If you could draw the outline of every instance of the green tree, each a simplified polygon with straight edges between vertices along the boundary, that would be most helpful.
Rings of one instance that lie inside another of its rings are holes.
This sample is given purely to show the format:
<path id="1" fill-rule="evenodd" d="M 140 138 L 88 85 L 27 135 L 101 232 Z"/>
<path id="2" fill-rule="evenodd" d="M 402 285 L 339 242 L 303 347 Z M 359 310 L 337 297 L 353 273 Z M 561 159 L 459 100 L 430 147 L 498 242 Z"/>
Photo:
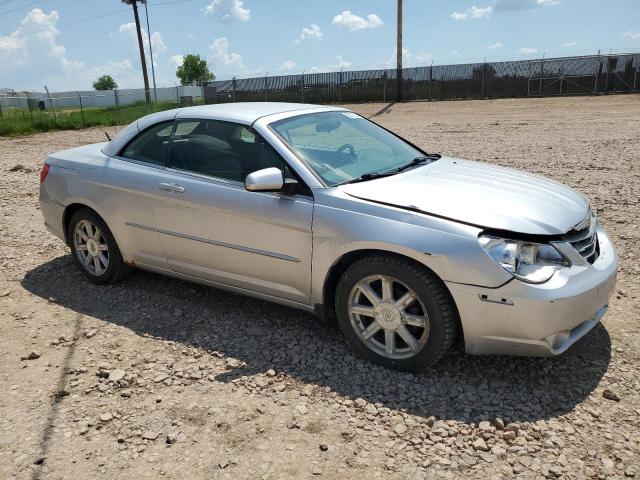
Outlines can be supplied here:
<path id="1" fill-rule="evenodd" d="M 209 69 L 206 61 L 202 59 L 199 55 L 189 54 L 184 57 L 183 64 L 179 66 L 176 71 L 176 76 L 180 79 L 181 85 L 185 86 L 190 85 L 202 85 L 203 82 L 211 81 L 215 79 L 215 76 Z"/>
<path id="2" fill-rule="evenodd" d="M 103 75 L 96 80 L 93 84 L 93 88 L 98 91 L 107 90 L 114 90 L 118 88 L 116 81 L 109 75 Z"/>

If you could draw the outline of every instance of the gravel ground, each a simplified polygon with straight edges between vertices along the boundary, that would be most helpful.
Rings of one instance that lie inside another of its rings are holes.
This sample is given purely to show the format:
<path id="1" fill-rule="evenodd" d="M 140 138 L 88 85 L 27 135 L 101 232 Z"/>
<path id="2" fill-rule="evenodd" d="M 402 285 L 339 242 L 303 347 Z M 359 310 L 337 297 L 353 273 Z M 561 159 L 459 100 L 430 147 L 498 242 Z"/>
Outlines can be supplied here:
<path id="1" fill-rule="evenodd" d="M 48 152 L 104 139 L 101 130 L 59 132 L 12 139 L 0 138 L 0 339 L 0 478 L 317 478 L 557 478 L 619 478 L 636 476 L 640 463 L 640 377 L 638 370 L 640 267 L 640 96 L 395 104 L 374 118 L 430 151 L 489 161 L 547 175 L 588 193 L 622 257 L 617 293 L 602 324 L 560 358 L 541 359 L 467 356 L 459 347 L 425 375 L 401 374 L 354 358 L 334 328 L 316 323 L 309 314 L 140 271 L 116 286 L 100 287 L 89 284 L 74 267 L 67 248 L 45 231 L 37 204 L 38 168 Z M 372 116 L 385 105 L 357 105 L 353 109 Z"/>

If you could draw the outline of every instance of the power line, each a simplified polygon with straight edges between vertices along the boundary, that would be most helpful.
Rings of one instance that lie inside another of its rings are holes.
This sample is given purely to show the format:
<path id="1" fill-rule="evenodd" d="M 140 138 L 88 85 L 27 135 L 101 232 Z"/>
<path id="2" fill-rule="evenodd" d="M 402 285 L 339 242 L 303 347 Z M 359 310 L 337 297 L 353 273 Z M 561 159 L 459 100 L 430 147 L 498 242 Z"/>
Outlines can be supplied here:
<path id="1" fill-rule="evenodd" d="M 23 5 L 0 13 L 0 16 L 8 14 L 31 6 L 41 2 L 42 0 L 37 0 L 27 4 Z"/>
<path id="2" fill-rule="evenodd" d="M 113 11 L 98 15 L 56 25 L 56 28 L 66 27 L 88 22 L 106 17 L 129 12 L 128 9 L 124 10 Z M 190 2 L 194 0 L 174 0 L 165 2 L 149 4 L 148 7 L 161 6 L 180 3 Z M 44 32 L 50 29 L 48 28 L 32 31 L 18 35 L 16 35 L 12 38 L 19 38 Z M 9 0 L 10 2 L 16 0 Z"/>
<path id="3" fill-rule="evenodd" d="M 121 10 L 117 11 L 114 11 L 74 21 L 65 23 L 59 24 L 54 27 L 58 28 L 63 27 L 70 26 L 83 23 L 113 15 L 125 13 L 129 13 L 129 10 Z M 51 30 L 48 28 L 32 31 L 18 35 L 16 35 L 12 38 L 19 38 L 44 32 Z"/>
<path id="4" fill-rule="evenodd" d="M 147 5 L 150 7 L 155 6 L 159 6 L 172 4 L 190 2 L 194 0 L 172 0 L 174 1 L 169 1 L 158 3 L 151 3 Z"/>
<path id="5" fill-rule="evenodd" d="M 3 6 L 8 5 L 8 4 L 13 2 L 17 0 L 7 0 L 5 1 L 1 3 L 0 2 L 0 6 Z"/>

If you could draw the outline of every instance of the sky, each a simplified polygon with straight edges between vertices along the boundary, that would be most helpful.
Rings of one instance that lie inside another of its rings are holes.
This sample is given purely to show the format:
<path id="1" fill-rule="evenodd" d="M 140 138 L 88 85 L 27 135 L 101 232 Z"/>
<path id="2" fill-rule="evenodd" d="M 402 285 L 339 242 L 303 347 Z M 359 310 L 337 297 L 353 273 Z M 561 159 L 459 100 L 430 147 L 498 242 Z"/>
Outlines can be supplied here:
<path id="1" fill-rule="evenodd" d="M 374 68 L 395 65 L 396 0 L 147 0 L 157 86 L 174 86 L 178 81 L 174 72 L 185 54 L 194 53 L 205 59 L 218 79 L 310 72 Z M 404 0 L 404 64 L 408 66 L 557 56 L 566 55 L 640 51 L 640 0 Z M 112 74 L 120 88 L 140 88 L 143 84 L 132 8 L 118 0 L 0 0 L 0 88 L 42 91 L 45 84 L 53 91 L 90 90 L 95 79 L 104 74 Z M 146 48 L 148 44 L 144 6 L 139 6 Z"/>

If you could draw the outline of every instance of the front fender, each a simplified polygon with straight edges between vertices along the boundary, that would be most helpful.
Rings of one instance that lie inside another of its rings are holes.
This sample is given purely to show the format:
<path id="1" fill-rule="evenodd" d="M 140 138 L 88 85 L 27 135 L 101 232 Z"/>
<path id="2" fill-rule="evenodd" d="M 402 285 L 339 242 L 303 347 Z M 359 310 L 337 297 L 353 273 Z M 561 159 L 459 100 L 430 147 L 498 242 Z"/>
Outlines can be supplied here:
<path id="1" fill-rule="evenodd" d="M 428 267 L 443 281 L 477 285 L 493 289 L 503 284 L 512 277 L 497 265 L 483 250 L 477 240 L 479 228 L 400 209 L 380 206 L 369 203 L 364 209 L 357 211 L 326 205 L 316 205 L 314 212 L 312 287 L 312 303 L 317 304 L 323 303 L 323 289 L 332 268 L 344 255 L 361 250 L 380 250 L 408 257 Z"/>

